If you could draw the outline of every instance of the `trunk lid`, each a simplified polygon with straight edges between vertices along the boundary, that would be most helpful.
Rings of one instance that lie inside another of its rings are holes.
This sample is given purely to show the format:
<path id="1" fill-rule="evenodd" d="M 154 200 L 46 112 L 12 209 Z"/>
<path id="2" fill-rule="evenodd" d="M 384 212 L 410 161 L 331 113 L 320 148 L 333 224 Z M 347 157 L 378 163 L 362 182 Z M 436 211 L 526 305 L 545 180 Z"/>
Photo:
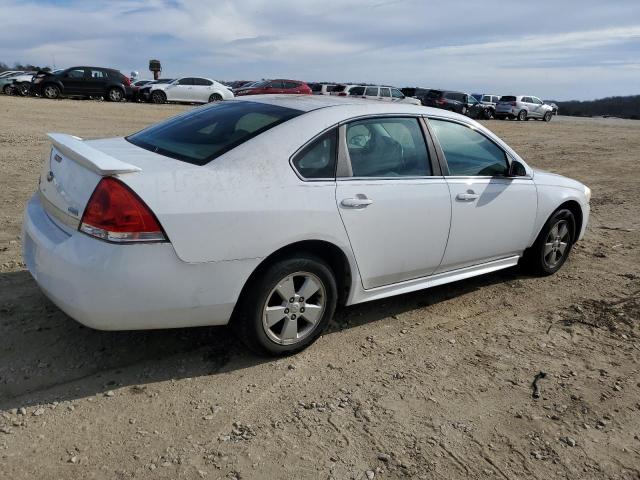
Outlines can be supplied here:
<path id="1" fill-rule="evenodd" d="M 39 194 L 44 208 L 53 220 L 69 228 L 77 229 L 86 205 L 97 184 L 103 176 L 139 172 L 140 168 L 117 159 L 93 147 L 79 137 L 57 133 L 52 133 L 48 135 L 52 142 L 52 147 L 44 162 L 39 182 Z"/>

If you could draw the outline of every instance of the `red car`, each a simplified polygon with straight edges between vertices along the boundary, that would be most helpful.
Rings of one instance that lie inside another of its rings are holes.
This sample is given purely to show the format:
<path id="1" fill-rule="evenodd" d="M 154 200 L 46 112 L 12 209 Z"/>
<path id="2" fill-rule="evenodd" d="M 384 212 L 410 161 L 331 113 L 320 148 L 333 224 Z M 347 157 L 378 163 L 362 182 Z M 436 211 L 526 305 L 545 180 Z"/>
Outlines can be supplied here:
<path id="1" fill-rule="evenodd" d="M 273 80 L 265 80 L 254 83 L 247 87 L 242 87 L 235 92 L 235 96 L 266 94 L 312 94 L 311 88 L 305 83 L 300 81 L 283 79 L 275 79 Z"/>

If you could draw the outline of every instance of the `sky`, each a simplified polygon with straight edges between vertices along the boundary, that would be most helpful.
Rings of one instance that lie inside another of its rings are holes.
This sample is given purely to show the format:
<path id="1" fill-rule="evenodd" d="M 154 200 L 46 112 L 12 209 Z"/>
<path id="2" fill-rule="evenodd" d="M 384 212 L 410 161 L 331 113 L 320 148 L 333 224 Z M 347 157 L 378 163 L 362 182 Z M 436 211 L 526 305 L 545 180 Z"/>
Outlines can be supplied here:
<path id="1" fill-rule="evenodd" d="M 559 100 L 600 98 L 615 95 L 640 94 L 640 0 L 296 0 L 0 0 L 0 61 L 11 64 L 19 62 L 63 68 L 80 65 L 114 67 L 127 74 L 135 70 L 149 79 L 148 60 L 156 57 L 163 64 L 163 76 L 201 76 L 223 80 L 286 78 L 311 81 L 361 82 L 460 90 L 471 93 L 524 94 Z"/>

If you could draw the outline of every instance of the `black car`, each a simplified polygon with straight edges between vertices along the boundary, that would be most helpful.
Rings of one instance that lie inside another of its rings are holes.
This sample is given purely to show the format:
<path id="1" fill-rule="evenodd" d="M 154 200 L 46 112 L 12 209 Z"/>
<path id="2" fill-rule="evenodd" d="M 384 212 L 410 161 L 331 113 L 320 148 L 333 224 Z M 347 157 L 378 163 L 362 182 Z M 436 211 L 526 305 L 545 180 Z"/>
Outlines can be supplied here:
<path id="1" fill-rule="evenodd" d="M 99 67 L 79 66 L 52 73 L 41 71 L 33 78 L 32 92 L 50 99 L 72 96 L 93 97 L 102 97 L 106 100 L 117 102 L 130 97 L 132 93 L 130 79 L 117 70 Z"/>
<path id="2" fill-rule="evenodd" d="M 167 84 L 172 82 L 176 79 L 168 78 L 162 78 L 157 80 L 151 81 L 138 89 L 136 97 L 138 101 L 143 101 L 147 102 L 150 101 L 150 93 L 152 85 L 157 84 Z"/>
<path id="3" fill-rule="evenodd" d="M 425 88 L 415 87 L 406 87 L 400 89 L 403 94 L 407 97 L 412 97 L 417 99 L 421 101 L 423 105 L 425 105 L 424 98 L 430 90 Z"/>
<path id="4" fill-rule="evenodd" d="M 453 111 L 474 118 L 483 118 L 485 114 L 483 105 L 471 95 L 463 92 L 440 90 L 433 89 L 428 91 L 421 100 L 423 105 Z"/>

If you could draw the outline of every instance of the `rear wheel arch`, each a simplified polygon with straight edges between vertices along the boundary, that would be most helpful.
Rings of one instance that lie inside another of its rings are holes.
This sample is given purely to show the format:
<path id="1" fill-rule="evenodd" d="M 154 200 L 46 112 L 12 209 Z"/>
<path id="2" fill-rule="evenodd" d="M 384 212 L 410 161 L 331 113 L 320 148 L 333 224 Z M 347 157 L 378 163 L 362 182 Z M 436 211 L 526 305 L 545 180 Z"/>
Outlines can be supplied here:
<path id="1" fill-rule="evenodd" d="M 330 242 L 322 240 L 306 240 L 293 243 L 283 247 L 277 250 L 265 258 L 254 270 L 246 281 L 240 293 L 239 297 L 243 297 L 244 291 L 257 279 L 261 276 L 269 266 L 276 262 L 285 258 L 290 258 L 296 255 L 306 254 L 315 256 L 327 263 L 333 272 L 338 288 L 338 301 L 339 305 L 345 303 L 351 288 L 352 278 L 352 273 L 350 264 L 346 255 L 342 249 L 336 245 Z M 237 307 L 237 303 L 233 313 L 236 313 Z"/>

